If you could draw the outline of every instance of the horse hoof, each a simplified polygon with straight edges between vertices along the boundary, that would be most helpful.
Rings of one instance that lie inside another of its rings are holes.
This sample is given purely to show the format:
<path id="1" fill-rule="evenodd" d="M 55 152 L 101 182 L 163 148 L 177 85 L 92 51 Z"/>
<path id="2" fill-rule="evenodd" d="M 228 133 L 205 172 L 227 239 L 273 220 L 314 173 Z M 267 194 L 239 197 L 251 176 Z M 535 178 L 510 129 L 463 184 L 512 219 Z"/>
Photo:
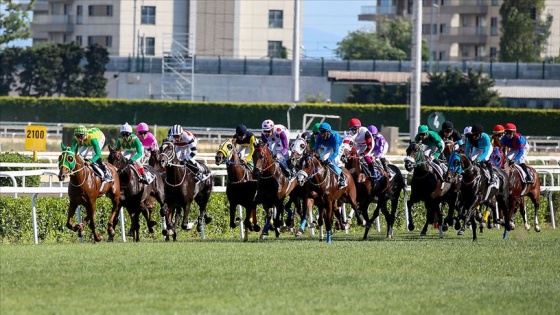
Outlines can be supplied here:
<path id="1" fill-rule="evenodd" d="M 447 223 L 444 223 L 442 226 L 442 231 L 444 232 L 448 231 L 449 227 Z"/>
<path id="2" fill-rule="evenodd" d="M 541 230 L 540 226 L 536 225 L 535 226 L 534 228 L 535 232 L 541 232 Z"/>
<path id="3" fill-rule="evenodd" d="M 213 219 L 211 218 L 213 217 L 205 216 L 205 224 L 207 224 L 211 223 Z"/>
<path id="4" fill-rule="evenodd" d="M 421 232 L 420 234 L 421 238 L 422 236 L 426 236 L 426 232 Z"/>
<path id="5" fill-rule="evenodd" d="M 253 231 L 256 232 L 260 232 L 261 228 L 260 225 L 256 224 L 254 225 L 253 226 Z"/>
<path id="6" fill-rule="evenodd" d="M 108 236 L 107 242 L 114 242 L 114 238 L 112 236 Z"/>
<path id="7" fill-rule="evenodd" d="M 134 232 L 133 234 L 132 230 L 129 230 L 126 234 L 126 236 L 131 237 L 135 236 L 134 235 Z"/>
<path id="8" fill-rule="evenodd" d="M 199 224 L 197 224 L 197 232 L 199 233 L 203 232 L 203 226 Z"/>
<path id="9" fill-rule="evenodd" d="M 265 234 L 261 234 L 260 236 L 260 240 L 264 240 L 266 236 Z"/>
<path id="10" fill-rule="evenodd" d="M 457 235 L 461 236 L 464 235 L 464 230 L 459 230 L 457 234 Z"/>
<path id="11" fill-rule="evenodd" d="M 415 227 L 414 224 L 409 224 L 408 227 L 408 231 L 414 231 Z"/>

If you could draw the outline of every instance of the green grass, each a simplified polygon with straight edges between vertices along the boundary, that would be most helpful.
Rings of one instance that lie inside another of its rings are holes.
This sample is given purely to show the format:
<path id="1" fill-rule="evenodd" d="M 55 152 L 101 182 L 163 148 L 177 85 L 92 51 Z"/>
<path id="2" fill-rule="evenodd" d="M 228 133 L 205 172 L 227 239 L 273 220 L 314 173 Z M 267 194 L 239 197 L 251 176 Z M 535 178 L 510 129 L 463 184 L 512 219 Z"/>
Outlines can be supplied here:
<path id="1" fill-rule="evenodd" d="M 332 245 L 317 241 L 316 237 L 295 238 L 284 233 L 279 240 L 271 239 L 260 241 L 252 234 L 249 243 L 231 239 L 202 241 L 193 239 L 172 243 L 152 242 L 135 244 L 129 243 L 10 245 L 0 245 L 0 271 L 1 279 L 0 314 L 235 314 L 357 314 L 557 314 L 560 307 L 560 230 L 545 229 L 540 233 L 518 229 L 510 233 L 509 240 L 501 240 L 501 230 L 487 230 L 473 243 L 469 231 L 462 238 L 449 231 L 443 239 L 437 239 L 437 231 L 430 229 L 427 237 L 420 238 L 417 232 L 397 232 L 394 240 L 386 240 L 383 234 L 371 233 L 369 241 L 360 241 L 359 235 L 335 233 Z"/>

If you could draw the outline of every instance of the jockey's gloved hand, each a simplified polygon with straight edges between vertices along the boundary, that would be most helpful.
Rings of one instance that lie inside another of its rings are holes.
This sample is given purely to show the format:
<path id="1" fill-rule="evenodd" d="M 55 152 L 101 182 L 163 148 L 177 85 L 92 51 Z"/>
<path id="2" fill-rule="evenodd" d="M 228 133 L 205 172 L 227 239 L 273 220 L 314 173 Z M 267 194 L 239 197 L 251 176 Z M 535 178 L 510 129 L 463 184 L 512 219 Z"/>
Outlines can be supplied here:
<path id="1" fill-rule="evenodd" d="M 275 156 L 275 159 L 278 160 L 282 160 L 283 158 L 283 156 L 279 153 L 278 152 Z"/>
<path id="2" fill-rule="evenodd" d="M 127 162 L 127 164 L 132 164 L 135 162 L 130 159 L 128 159 Z"/>

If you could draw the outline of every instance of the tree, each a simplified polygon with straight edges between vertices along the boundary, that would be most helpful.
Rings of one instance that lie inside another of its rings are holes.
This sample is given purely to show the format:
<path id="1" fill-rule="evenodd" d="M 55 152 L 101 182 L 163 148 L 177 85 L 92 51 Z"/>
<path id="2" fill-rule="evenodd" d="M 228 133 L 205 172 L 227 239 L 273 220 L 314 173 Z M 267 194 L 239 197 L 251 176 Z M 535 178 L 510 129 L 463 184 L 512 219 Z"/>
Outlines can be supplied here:
<path id="1" fill-rule="evenodd" d="M 15 87 L 17 71 L 17 66 L 20 62 L 19 57 L 22 53 L 23 49 L 19 47 L 10 47 L 0 51 L 0 96 L 7 96 L 12 89 L 12 87 Z"/>
<path id="2" fill-rule="evenodd" d="M 105 88 L 107 83 L 107 79 L 104 76 L 106 64 L 109 62 L 109 54 L 105 48 L 96 44 L 88 47 L 85 53 L 87 63 L 85 66 L 85 71 L 82 82 L 82 88 L 84 95 L 82 96 L 91 97 L 106 97 L 107 95 Z"/>
<path id="3" fill-rule="evenodd" d="M 23 69 L 20 74 L 20 82 L 21 86 L 17 89 L 22 96 L 33 96 L 37 97 L 48 96 L 53 96 L 56 92 L 57 78 L 59 78 L 63 60 L 60 55 L 58 47 L 53 44 L 46 44 L 41 46 L 27 47 L 21 56 L 21 61 Z"/>
<path id="4" fill-rule="evenodd" d="M 527 62 L 535 62 L 541 60 L 540 55 L 544 51 L 547 40 L 550 35 L 550 28 L 552 24 L 552 16 L 550 15 L 543 21 L 539 18 L 545 7 L 545 0 L 505 0 L 500 8 L 501 22 L 500 53 L 500 61 L 505 62 L 512 62 L 516 61 Z"/>
<path id="5" fill-rule="evenodd" d="M 411 22 L 401 18 L 389 19 L 383 20 L 377 24 L 377 29 L 375 32 L 363 30 L 359 30 L 349 33 L 342 41 L 337 43 L 338 48 L 334 50 L 335 54 L 342 59 L 347 60 L 411 60 L 412 38 L 412 26 Z M 426 43 L 423 39 L 422 44 L 422 60 L 428 60 L 428 48 Z"/>
<path id="6" fill-rule="evenodd" d="M 5 10 L 0 10 L 0 48 L 4 47 L 10 42 L 19 39 L 28 39 L 31 35 L 29 24 L 30 22 L 28 12 L 33 10 L 36 0 L 30 0 L 30 4 L 24 4 L 16 3 L 12 0 L 1 0 Z"/>
<path id="7" fill-rule="evenodd" d="M 500 106 L 499 98 L 499 94 L 495 91 L 491 89 L 494 85 L 494 80 L 488 77 L 482 72 L 482 68 L 475 72 L 471 67 L 466 74 L 456 68 L 454 70 L 448 69 L 444 72 L 439 72 L 428 74 L 429 82 L 422 87 L 422 104 L 427 105 L 459 106 L 478 107 L 493 107 Z"/>

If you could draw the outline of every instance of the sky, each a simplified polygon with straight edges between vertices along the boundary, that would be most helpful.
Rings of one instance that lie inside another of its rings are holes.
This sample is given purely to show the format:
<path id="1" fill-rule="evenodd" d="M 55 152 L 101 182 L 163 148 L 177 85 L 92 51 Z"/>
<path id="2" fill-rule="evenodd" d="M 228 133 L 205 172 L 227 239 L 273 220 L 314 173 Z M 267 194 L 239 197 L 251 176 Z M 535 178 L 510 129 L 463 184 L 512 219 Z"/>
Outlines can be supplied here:
<path id="1" fill-rule="evenodd" d="M 300 53 L 303 58 L 318 58 L 323 57 L 327 59 L 334 58 L 333 49 L 337 48 L 337 42 L 340 42 L 350 32 L 364 28 L 369 29 L 373 28 L 372 22 L 358 21 L 358 15 L 360 14 L 362 6 L 374 5 L 375 1 L 373 0 L 366 1 L 362 0 L 300 0 L 303 7 L 303 34 L 302 38 L 303 44 L 303 48 Z M 16 46 L 27 46 L 31 45 L 31 40 L 13 42 Z"/>

